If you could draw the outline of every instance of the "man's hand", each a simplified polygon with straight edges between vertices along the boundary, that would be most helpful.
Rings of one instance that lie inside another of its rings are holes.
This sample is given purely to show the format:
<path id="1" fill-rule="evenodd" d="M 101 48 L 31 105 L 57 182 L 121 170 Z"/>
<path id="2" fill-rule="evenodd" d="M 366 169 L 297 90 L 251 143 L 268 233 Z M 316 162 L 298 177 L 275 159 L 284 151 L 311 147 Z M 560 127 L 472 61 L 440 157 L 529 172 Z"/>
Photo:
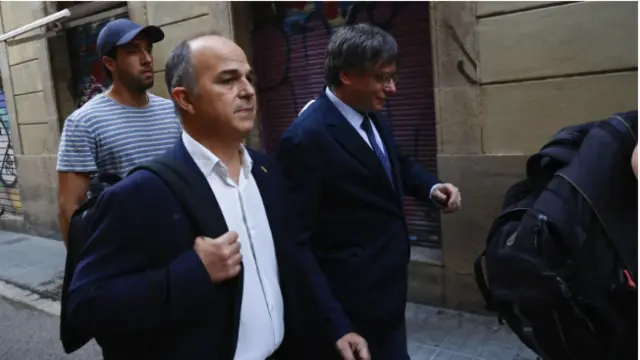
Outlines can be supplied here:
<path id="1" fill-rule="evenodd" d="M 437 185 L 431 194 L 431 199 L 443 207 L 443 212 L 450 213 L 455 212 L 459 210 L 461 206 L 461 195 L 459 191 L 456 187 L 451 184 L 446 183 Z"/>
<path id="2" fill-rule="evenodd" d="M 86 199 L 87 193 L 89 189 L 90 173 L 58 172 L 58 193 L 59 215 L 60 228 L 65 246 L 67 246 L 71 218 L 73 214 L 81 205 Z"/>
<path id="3" fill-rule="evenodd" d="M 336 346 L 343 360 L 371 360 L 371 358 L 366 340 L 357 334 L 355 333 L 348 333 L 341 338 L 337 341 Z"/>
<path id="4" fill-rule="evenodd" d="M 240 251 L 240 244 L 238 241 L 238 234 L 235 232 L 228 232 L 215 239 L 204 237 L 197 237 L 195 241 L 194 248 L 204 265 L 211 279 L 215 283 L 219 283 L 234 277 L 240 272 L 242 257 Z"/>

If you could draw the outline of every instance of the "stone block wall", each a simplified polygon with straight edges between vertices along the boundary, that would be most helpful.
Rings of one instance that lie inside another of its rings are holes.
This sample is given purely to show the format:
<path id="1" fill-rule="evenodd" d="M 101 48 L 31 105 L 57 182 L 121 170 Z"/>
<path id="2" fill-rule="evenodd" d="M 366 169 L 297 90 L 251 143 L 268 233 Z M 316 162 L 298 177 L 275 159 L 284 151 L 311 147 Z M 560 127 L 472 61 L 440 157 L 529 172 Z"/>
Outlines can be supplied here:
<path id="1" fill-rule="evenodd" d="M 170 98 L 164 79 L 164 67 L 171 50 L 182 40 L 196 35 L 214 31 L 233 39 L 246 51 L 247 57 L 251 60 L 251 42 L 250 38 L 251 22 L 251 7 L 249 2 L 144 2 L 128 2 L 130 18 L 139 23 L 160 26 L 165 33 L 165 39 L 154 47 L 154 60 L 155 82 L 151 92 L 159 96 Z M 257 125 L 247 140 L 248 145 L 255 148 L 260 148 L 259 134 Z"/>
<path id="2" fill-rule="evenodd" d="M 38 40 L 16 45 L 0 43 L 0 69 L 2 73 L 3 85 L 7 100 L 7 107 L 11 128 L 11 140 L 18 166 L 17 175 L 24 214 L 24 218 L 3 218 L 2 223 L 4 228 L 24 230 L 48 236 L 57 236 L 58 231 L 57 216 L 57 179 L 55 175 L 56 156 L 59 137 L 58 123 L 48 50 L 46 40 Z M 3 34 L 45 16 L 44 2 L 32 1 L 28 2 L 0 2 L 1 27 Z M 26 37 L 44 30 L 37 29 L 18 37 Z"/>
<path id="3" fill-rule="evenodd" d="M 438 259 L 415 250 L 410 267 L 410 298 L 414 301 L 460 309 L 481 311 L 483 305 L 473 278 L 473 261 L 483 248 L 489 226 L 499 211 L 505 190 L 524 175 L 524 161 L 562 126 L 602 118 L 614 112 L 637 108 L 637 4 L 632 2 L 432 2 L 430 12 L 438 141 L 438 174 L 444 180 L 458 185 L 462 191 L 463 209 L 458 213 L 442 217 L 442 254 Z M 66 46 L 63 37 L 17 45 L 0 44 L 0 69 L 5 94 L 24 217 L 1 217 L 0 228 L 27 231 L 45 236 L 58 237 L 56 156 L 62 121 L 74 108 L 67 90 L 68 67 L 65 63 Z M 169 53 L 179 41 L 193 35 L 214 30 L 235 39 L 251 59 L 250 34 L 250 4 L 243 2 L 136 2 L 128 2 L 130 18 L 138 23 L 158 25 L 166 32 L 166 39 L 155 47 L 155 84 L 151 92 L 169 98 L 164 79 L 164 65 Z M 0 31 L 4 33 L 51 13 L 44 2 L 0 2 Z M 259 147 L 257 128 L 248 141 L 249 145 Z M 27 36 L 43 30 L 34 30 Z"/>
<path id="4" fill-rule="evenodd" d="M 484 305 L 473 277 L 473 262 L 484 247 L 488 229 L 499 212 L 505 190 L 524 176 L 524 164 L 529 155 L 537 151 L 549 137 L 564 126 L 603 118 L 615 112 L 637 109 L 637 3 L 621 2 L 585 2 L 571 3 L 537 2 L 437 2 L 432 5 L 435 50 L 437 122 L 439 139 L 438 172 L 442 179 L 458 185 L 462 191 L 463 208 L 459 213 L 442 217 L 444 305 L 451 308 L 480 311 Z"/>
<path id="5" fill-rule="evenodd" d="M 0 226 L 4 229 L 30 232 L 38 235 L 59 238 L 56 163 L 59 138 L 63 121 L 75 108 L 69 85 L 71 77 L 66 37 L 62 34 L 49 39 L 36 40 L 17 45 L 6 43 L 0 44 L 0 69 L 4 91 L 7 99 L 7 111 L 10 124 L 11 140 L 18 166 L 17 173 L 24 217 L 3 216 L 0 220 Z M 165 31 L 166 37 L 155 49 L 155 62 L 156 82 L 152 91 L 158 95 L 168 97 L 164 79 L 164 64 L 169 53 L 180 40 L 193 35 L 214 30 L 226 36 L 234 37 L 230 2 L 128 2 L 129 18 L 142 24 L 156 24 Z M 27 2 L 0 2 L 0 32 L 5 33 L 57 11 L 57 4 L 52 2 L 31 1 Z M 37 29 L 21 36 L 25 37 L 46 31 Z"/>
<path id="6" fill-rule="evenodd" d="M 130 12 L 131 19 L 139 23 L 159 26 L 165 33 L 165 39 L 154 47 L 154 61 L 155 83 L 150 92 L 169 99 L 169 94 L 165 84 L 164 75 L 164 69 L 165 63 L 172 49 L 182 40 L 198 34 L 214 31 L 218 32 L 225 36 L 233 37 L 233 31 L 231 7 L 230 2 L 136 2 L 137 12 Z"/>

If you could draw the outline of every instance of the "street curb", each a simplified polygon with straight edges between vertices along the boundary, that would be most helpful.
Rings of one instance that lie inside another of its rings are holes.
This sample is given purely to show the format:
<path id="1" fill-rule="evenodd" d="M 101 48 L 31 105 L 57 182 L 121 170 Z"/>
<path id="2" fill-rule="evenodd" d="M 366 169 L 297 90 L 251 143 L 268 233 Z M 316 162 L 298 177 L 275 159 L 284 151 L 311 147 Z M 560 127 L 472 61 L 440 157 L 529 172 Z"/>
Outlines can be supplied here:
<path id="1" fill-rule="evenodd" d="M 0 297 L 8 299 L 28 306 L 44 312 L 54 316 L 60 316 L 60 302 L 45 298 L 44 298 L 37 294 L 1 280 L 0 281 Z"/>

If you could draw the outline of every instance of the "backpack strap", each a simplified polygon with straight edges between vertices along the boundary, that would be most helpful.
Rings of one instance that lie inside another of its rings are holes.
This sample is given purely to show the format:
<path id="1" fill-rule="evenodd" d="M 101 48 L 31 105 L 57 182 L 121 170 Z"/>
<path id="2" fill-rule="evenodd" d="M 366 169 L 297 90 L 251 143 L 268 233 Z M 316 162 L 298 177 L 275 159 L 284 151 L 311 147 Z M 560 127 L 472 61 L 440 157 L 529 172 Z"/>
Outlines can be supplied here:
<path id="1" fill-rule="evenodd" d="M 149 171 L 161 179 L 171 191 L 185 213 L 189 221 L 196 231 L 202 234 L 206 233 L 208 222 L 207 211 L 202 211 L 202 197 L 210 196 L 209 189 L 206 185 L 206 179 L 189 176 L 191 172 L 185 165 L 167 156 L 161 156 L 141 164 L 130 170 L 127 176 L 141 170 Z M 68 291 L 75 269 L 77 257 L 85 243 L 74 243 L 70 241 L 65 264 L 65 272 L 61 297 L 60 336 L 64 349 L 67 354 L 74 352 L 86 344 L 93 337 L 75 326 L 66 319 L 66 303 L 68 296 Z M 92 197 L 74 215 L 80 214 L 94 205 L 98 197 Z M 120 178 L 113 176 L 99 178 L 108 185 L 117 182 Z"/>
<path id="2" fill-rule="evenodd" d="M 482 261 L 486 256 L 486 249 L 477 257 L 474 263 L 474 274 L 476 282 L 481 293 L 485 301 L 485 309 L 488 311 L 496 311 L 491 293 L 487 284 L 485 275 L 483 269 L 482 265 Z"/>
<path id="3" fill-rule="evenodd" d="M 566 127 L 557 132 L 540 150 L 540 151 L 529 158 L 526 165 L 526 172 L 528 177 L 532 179 L 539 179 L 546 183 L 554 173 L 570 163 L 578 151 L 584 139 L 592 129 L 593 129 L 601 122 L 597 121 L 580 124 Z"/>
<path id="4" fill-rule="evenodd" d="M 632 136 L 635 142 L 637 143 L 638 133 L 637 110 L 633 110 L 628 112 L 615 114 L 610 120 L 612 121 L 619 120 L 620 126 L 624 126 L 628 131 L 630 136 Z M 616 126 L 616 124 L 613 125 Z"/>
<path id="5" fill-rule="evenodd" d="M 197 211 L 201 208 L 199 199 L 203 195 L 198 183 L 190 179 L 188 175 L 190 171 L 185 165 L 167 156 L 161 156 L 143 163 L 137 166 L 130 171 L 127 176 L 141 170 L 149 171 L 161 179 L 168 187 L 176 199 L 187 216 L 192 225 L 199 233 L 203 233 L 206 226 L 207 220 L 203 211 Z"/>
<path id="6" fill-rule="evenodd" d="M 138 171 L 149 171 L 162 180 L 169 189 L 186 215 L 188 221 L 196 231 L 198 236 L 206 233 L 208 229 L 208 225 L 206 215 L 208 212 L 203 210 L 202 202 L 204 190 L 208 190 L 208 187 L 203 189 L 206 182 L 198 182 L 188 175 L 192 173 L 184 164 L 165 155 L 163 155 L 145 162 L 133 168 L 127 175 L 128 176 Z M 153 346 L 154 337 L 149 336 L 145 338 L 146 346 Z M 154 294 L 157 289 L 153 286 L 149 291 Z"/>

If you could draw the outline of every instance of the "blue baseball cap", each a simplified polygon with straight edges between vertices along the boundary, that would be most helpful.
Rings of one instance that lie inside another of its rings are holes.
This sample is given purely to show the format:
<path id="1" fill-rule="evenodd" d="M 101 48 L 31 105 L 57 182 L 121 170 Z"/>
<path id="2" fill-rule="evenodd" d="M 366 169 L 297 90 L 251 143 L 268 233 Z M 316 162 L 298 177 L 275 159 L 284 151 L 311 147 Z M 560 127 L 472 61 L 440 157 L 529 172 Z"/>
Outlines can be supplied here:
<path id="1" fill-rule="evenodd" d="M 151 25 L 147 26 L 142 26 L 134 22 L 127 19 L 117 19 L 106 24 L 100 32 L 97 39 L 97 50 L 100 57 L 104 56 L 117 46 L 125 44 L 134 39 L 138 34 L 143 33 L 151 42 L 156 43 L 164 39 L 165 36 L 163 31 L 159 27 Z"/>

